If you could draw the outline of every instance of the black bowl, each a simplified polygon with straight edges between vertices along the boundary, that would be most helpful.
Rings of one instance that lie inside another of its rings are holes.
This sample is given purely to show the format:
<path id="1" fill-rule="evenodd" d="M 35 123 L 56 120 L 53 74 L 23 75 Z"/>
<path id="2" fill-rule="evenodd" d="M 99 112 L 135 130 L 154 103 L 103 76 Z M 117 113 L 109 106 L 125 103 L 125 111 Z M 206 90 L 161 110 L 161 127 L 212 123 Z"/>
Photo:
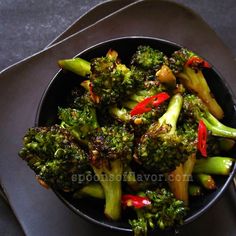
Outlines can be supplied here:
<path id="1" fill-rule="evenodd" d="M 72 88 L 80 85 L 81 81 L 78 77 L 71 73 L 60 70 L 52 80 L 46 89 L 39 106 L 36 121 L 36 126 L 46 126 L 54 124 L 58 122 L 57 113 L 58 106 L 65 106 L 69 103 L 67 99 L 70 95 Z M 87 60 L 100 56 L 104 56 L 110 48 L 115 49 L 118 53 L 123 63 L 128 63 L 137 46 L 145 44 L 149 45 L 162 51 L 167 55 L 170 55 L 173 51 L 178 50 L 181 46 L 171 42 L 154 38 L 140 37 L 130 37 L 126 38 L 120 38 L 104 42 L 89 48 L 77 55 L 78 56 Z M 103 202 L 87 199 L 76 200 L 72 198 L 71 194 L 57 191 L 54 191 L 61 200 L 71 209 L 76 213 L 92 222 L 103 226 L 122 231 L 131 231 L 130 227 L 125 218 L 123 220 L 116 222 L 111 222 L 104 217 L 103 210 Z M 209 85 L 219 104 L 223 107 L 225 114 L 224 122 L 233 127 L 236 127 L 236 114 L 231 92 L 222 78 L 213 67 L 213 68 L 204 72 Z M 190 203 L 190 210 L 186 219 L 185 220 L 185 224 L 194 220 L 209 209 L 223 193 L 229 184 L 236 170 L 235 166 L 234 169 L 230 175 L 225 177 L 221 176 L 216 178 L 218 189 L 196 199 Z"/>

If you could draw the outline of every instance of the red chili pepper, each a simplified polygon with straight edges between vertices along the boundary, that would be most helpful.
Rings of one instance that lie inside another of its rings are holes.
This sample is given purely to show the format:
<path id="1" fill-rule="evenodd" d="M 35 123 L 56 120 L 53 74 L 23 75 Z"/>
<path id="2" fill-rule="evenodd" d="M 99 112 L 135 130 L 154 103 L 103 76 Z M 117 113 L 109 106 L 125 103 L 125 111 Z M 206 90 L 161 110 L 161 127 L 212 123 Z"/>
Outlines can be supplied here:
<path id="1" fill-rule="evenodd" d="M 126 207 L 142 208 L 143 207 L 147 206 L 151 204 L 151 202 L 148 198 L 135 195 L 127 194 L 122 196 L 122 205 Z"/>
<path id="2" fill-rule="evenodd" d="M 198 149 L 203 157 L 207 157 L 207 128 L 206 126 L 202 120 L 200 120 L 198 128 L 198 146 L 197 144 Z"/>
<path id="3" fill-rule="evenodd" d="M 139 103 L 132 109 L 130 113 L 131 115 L 132 116 L 145 113 L 151 111 L 152 108 L 158 106 L 165 101 L 170 97 L 168 93 L 164 92 L 162 92 L 153 96 L 151 96 L 145 99 Z"/>
<path id="4" fill-rule="evenodd" d="M 201 58 L 200 58 L 196 56 L 193 56 L 189 58 L 185 65 L 188 66 L 196 65 L 200 65 L 205 68 L 211 68 L 211 65 L 206 61 Z"/>

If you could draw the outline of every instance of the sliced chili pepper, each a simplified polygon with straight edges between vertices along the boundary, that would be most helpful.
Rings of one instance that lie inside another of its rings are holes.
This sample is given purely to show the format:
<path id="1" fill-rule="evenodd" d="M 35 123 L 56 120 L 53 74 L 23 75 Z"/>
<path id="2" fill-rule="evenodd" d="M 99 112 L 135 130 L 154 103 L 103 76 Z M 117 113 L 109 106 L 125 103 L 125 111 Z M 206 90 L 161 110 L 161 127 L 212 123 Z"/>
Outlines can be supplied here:
<path id="1" fill-rule="evenodd" d="M 189 58 L 185 65 L 188 66 L 196 66 L 200 65 L 202 67 L 207 68 L 211 68 L 211 65 L 206 61 L 201 58 L 200 58 L 196 56 L 193 56 Z"/>
<path id="2" fill-rule="evenodd" d="M 153 96 L 151 96 L 145 99 L 139 103 L 132 109 L 130 113 L 131 115 L 132 116 L 145 113 L 151 111 L 152 108 L 158 106 L 165 101 L 170 97 L 168 93 L 164 92 L 162 92 Z"/>
<path id="3" fill-rule="evenodd" d="M 127 194 L 122 196 L 122 205 L 126 207 L 142 208 L 143 207 L 147 206 L 151 204 L 151 202 L 148 198 L 135 195 Z"/>
<path id="4" fill-rule="evenodd" d="M 207 128 L 203 121 L 201 120 L 199 121 L 198 132 L 198 146 L 197 144 L 198 149 L 203 157 L 207 157 Z"/>

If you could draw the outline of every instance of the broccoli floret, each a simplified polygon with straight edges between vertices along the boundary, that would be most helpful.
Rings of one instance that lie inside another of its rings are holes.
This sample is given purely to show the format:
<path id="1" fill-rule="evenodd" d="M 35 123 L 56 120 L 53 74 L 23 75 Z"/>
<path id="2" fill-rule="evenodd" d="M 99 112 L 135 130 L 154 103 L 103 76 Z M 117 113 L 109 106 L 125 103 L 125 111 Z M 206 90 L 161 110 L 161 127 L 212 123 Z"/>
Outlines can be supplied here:
<path id="1" fill-rule="evenodd" d="M 90 99 L 88 94 L 83 95 L 85 96 L 77 97 L 74 102 L 73 107 L 74 108 L 59 108 L 58 110 L 58 114 L 59 118 L 62 122 L 62 126 L 68 129 L 77 139 L 79 141 L 85 145 L 88 141 L 88 135 L 92 132 L 97 128 L 99 127 L 99 125 L 97 121 L 96 108 L 95 110 L 94 104 Z"/>
<path id="2" fill-rule="evenodd" d="M 180 80 L 180 81 L 186 88 L 192 92 L 196 93 L 203 101 L 205 103 L 209 110 L 216 118 L 221 119 L 223 118 L 224 113 L 222 109 L 213 96 L 205 78 L 202 72 L 202 67 L 210 67 L 210 65 L 205 61 L 192 52 L 182 47 L 181 49 L 173 53 L 169 61 L 169 66 L 176 75 Z"/>
<path id="3" fill-rule="evenodd" d="M 145 82 L 151 81 L 155 81 L 155 71 L 143 69 L 143 68 L 137 66 L 131 65 L 130 68 L 132 74 L 131 76 L 134 84 L 134 88 L 137 89 L 144 89 L 145 87 Z"/>
<path id="4" fill-rule="evenodd" d="M 138 146 L 136 152 L 136 159 L 143 165 L 146 170 L 153 172 L 158 172 L 162 173 L 169 172 L 173 170 L 180 164 L 186 161 L 189 155 L 196 151 L 196 145 L 188 140 L 188 135 L 181 135 L 177 133 L 176 128 L 177 121 L 182 107 L 182 103 L 183 99 L 180 94 L 177 94 L 172 97 L 170 101 L 166 112 L 158 120 L 151 125 L 147 131 L 141 138 Z"/>
<path id="5" fill-rule="evenodd" d="M 215 136 L 235 139 L 236 137 L 236 129 L 227 126 L 218 121 L 210 112 L 208 109 L 208 107 L 204 104 L 200 98 L 192 94 L 186 94 L 188 95 L 184 96 L 183 103 L 183 112 L 184 116 L 190 119 L 192 119 L 192 122 L 196 122 L 198 123 L 201 119 L 204 122 L 208 130 L 212 132 L 210 133 Z"/>
<path id="6" fill-rule="evenodd" d="M 31 169 L 33 169 L 40 180 L 43 180 L 46 184 L 55 189 L 66 191 L 72 191 L 79 188 L 85 182 L 73 181 L 73 176 L 80 174 L 82 175 L 91 174 L 91 169 L 89 165 L 88 157 L 85 151 L 78 146 L 74 137 L 65 129 L 57 125 L 50 127 L 41 127 L 33 128 L 29 129 L 23 140 L 24 144 L 23 148 L 19 152 L 20 157 L 27 162 Z"/>
<path id="7" fill-rule="evenodd" d="M 147 236 L 148 230 L 148 224 L 145 218 L 145 217 L 140 216 L 143 218 L 132 219 L 134 220 L 129 220 L 129 223 L 131 227 L 134 234 L 134 236 Z"/>
<path id="8" fill-rule="evenodd" d="M 159 228 L 163 230 L 171 227 L 175 225 L 181 225 L 187 212 L 187 208 L 185 207 L 183 202 L 174 198 L 173 194 L 166 189 L 162 188 L 155 191 L 149 191 L 149 190 L 144 193 L 138 194 L 144 197 L 151 201 L 151 204 L 135 210 L 137 214 L 137 219 L 130 220 L 129 222 L 134 232 L 134 236 L 143 236 L 147 235 L 148 229 L 152 229 Z"/>
<path id="9" fill-rule="evenodd" d="M 105 57 L 100 57 L 92 59 L 91 64 L 91 75 L 90 79 L 93 93 L 95 93 L 100 99 L 100 103 L 106 104 L 110 104 L 115 103 L 132 92 L 133 88 L 133 81 L 131 77 L 131 73 L 130 69 L 126 67 L 126 65 L 120 63 L 116 52 L 114 56 L 114 51 L 109 50 Z"/>
<path id="10" fill-rule="evenodd" d="M 124 167 L 126 165 L 132 160 L 133 144 L 134 135 L 126 130 L 125 126 L 113 126 L 107 127 L 103 127 L 97 130 L 95 135 L 91 137 L 89 144 L 89 151 L 90 161 L 91 165 L 101 184 L 104 190 L 105 198 L 105 208 L 104 212 L 107 217 L 113 220 L 118 220 L 121 215 L 121 196 L 122 194 L 121 183 Z"/>
<path id="11" fill-rule="evenodd" d="M 159 70 L 163 64 L 167 62 L 167 58 L 164 54 L 164 53 L 160 51 L 149 46 L 144 45 L 140 45 L 137 49 L 135 53 L 133 55 L 130 62 L 131 66 L 130 66 L 132 74 L 132 78 L 134 82 L 136 88 L 144 88 L 145 86 L 145 82 L 150 81 L 155 81 L 156 79 L 155 75 L 157 70 Z"/>
<path id="12" fill-rule="evenodd" d="M 167 61 L 167 58 L 164 54 L 164 53 L 158 50 L 146 45 L 141 45 L 139 46 L 138 46 L 137 50 L 132 57 L 131 61 L 131 65 L 134 65 L 143 69 L 148 70 L 156 71 L 157 70 Z"/>
<path id="13" fill-rule="evenodd" d="M 184 66 L 188 60 L 190 58 L 197 55 L 193 53 L 193 52 L 185 48 L 181 48 L 181 49 L 174 52 L 169 59 L 169 66 L 171 70 L 172 70 L 174 74 L 178 74 L 184 71 Z M 195 68 L 193 69 L 197 69 L 199 68 Z"/>

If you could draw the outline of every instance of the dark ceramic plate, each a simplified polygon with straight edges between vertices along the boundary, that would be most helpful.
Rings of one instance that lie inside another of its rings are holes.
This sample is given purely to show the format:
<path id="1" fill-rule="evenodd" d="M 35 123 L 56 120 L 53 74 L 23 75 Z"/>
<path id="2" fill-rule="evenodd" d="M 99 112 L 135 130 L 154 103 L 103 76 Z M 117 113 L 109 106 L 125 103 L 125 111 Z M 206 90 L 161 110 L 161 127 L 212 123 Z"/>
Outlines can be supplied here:
<path id="1" fill-rule="evenodd" d="M 22 138 L 28 128 L 34 126 L 37 108 L 44 91 L 58 70 L 56 60 L 63 58 L 70 58 L 87 48 L 100 42 L 119 37 L 138 35 L 160 38 L 176 42 L 192 49 L 205 58 L 216 67 L 236 94 L 236 82 L 235 78 L 236 70 L 235 62 L 231 53 L 214 31 L 197 15 L 189 9 L 180 5 L 167 1 L 145 0 L 134 3 L 92 25 L 57 44 L 7 69 L 0 74 L 0 105 L 1 109 L 0 136 L 1 155 L 0 162 L 0 180 L 12 208 L 23 228 L 26 235 L 33 235 L 37 236 L 46 235 L 74 235 L 86 236 L 97 235 L 109 236 L 132 235 L 129 233 L 112 231 L 107 228 L 100 227 L 83 220 L 62 203 L 52 191 L 43 189 L 34 179 L 34 174 L 16 154 L 22 145 Z M 236 202 L 234 189 L 231 184 L 227 190 L 212 208 L 196 220 L 182 228 L 179 235 L 211 235 L 219 236 L 226 235 L 235 236 Z M 163 231 L 162 235 L 173 235 Z M 93 18 L 99 19 L 95 12 Z M 104 11 L 109 10 L 104 4 Z M 236 128 L 236 119 L 234 124 Z"/>
<path id="2" fill-rule="evenodd" d="M 36 120 L 36 126 L 45 126 L 55 124 L 57 121 L 57 112 L 58 106 L 67 106 L 67 99 L 70 95 L 71 91 L 75 86 L 79 86 L 83 79 L 76 76 L 69 72 L 59 71 L 46 90 L 40 103 Z M 181 47 L 174 43 L 167 41 L 158 39 L 142 37 L 129 37 L 116 39 L 99 44 L 89 48 L 78 55 L 80 57 L 89 60 L 95 57 L 103 56 L 110 48 L 114 49 L 118 52 L 122 62 L 127 63 L 129 62 L 138 45 L 149 45 L 162 51 L 167 55 L 170 55 L 173 51 L 177 50 Z M 71 194 L 55 191 L 59 198 L 70 208 L 75 212 L 85 218 L 97 224 L 119 230 L 129 231 L 130 229 L 126 219 L 116 222 L 108 221 L 103 214 L 103 203 L 98 201 L 94 201 L 86 199 L 79 200 L 79 201 L 72 198 Z M 214 68 L 204 71 L 206 78 L 213 93 L 223 108 L 225 113 L 225 122 L 229 125 L 233 125 L 232 122 L 236 118 L 234 104 L 232 99 L 232 95 L 228 88 L 226 87 L 225 82 Z M 209 208 L 221 195 L 230 182 L 232 175 L 228 177 L 218 177 L 216 178 L 218 189 L 202 197 L 197 198 L 190 202 L 190 211 L 184 223 L 188 223 L 193 220 L 194 220 Z M 220 94 L 216 91 L 221 91 Z"/>

